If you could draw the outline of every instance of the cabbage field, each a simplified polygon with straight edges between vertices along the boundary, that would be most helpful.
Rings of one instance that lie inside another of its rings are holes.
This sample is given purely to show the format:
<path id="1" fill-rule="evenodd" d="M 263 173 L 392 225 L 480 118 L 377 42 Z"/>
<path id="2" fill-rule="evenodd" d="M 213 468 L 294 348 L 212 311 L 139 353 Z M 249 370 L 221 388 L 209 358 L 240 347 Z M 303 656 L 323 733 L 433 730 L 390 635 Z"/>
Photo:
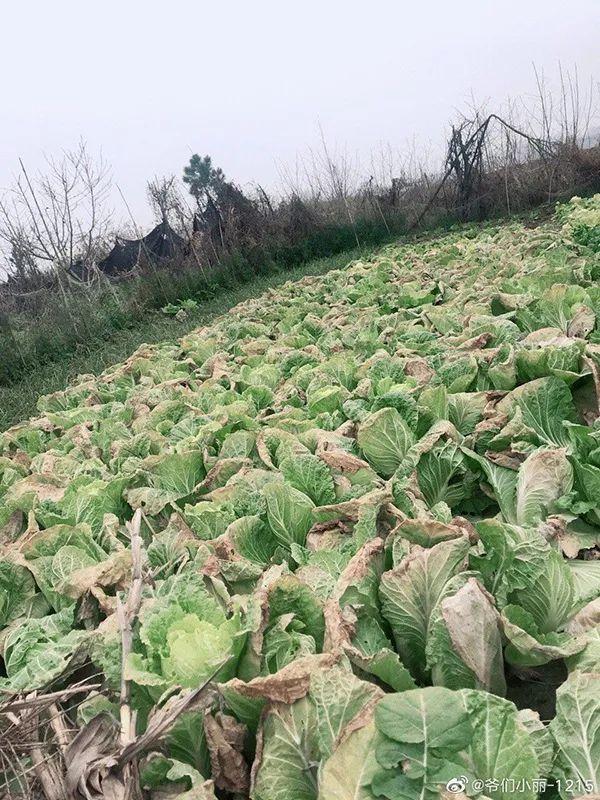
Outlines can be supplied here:
<path id="1" fill-rule="evenodd" d="M 273 289 L 176 342 L 142 347 L 124 363 L 39 400 L 39 416 L 0 433 L 0 795 L 5 797 L 301 800 L 432 800 L 439 797 L 571 798 L 600 793 L 600 234 L 600 197 L 560 205 L 551 220 L 535 228 L 518 222 L 460 229 L 436 239 L 386 247 L 367 261 Z"/>

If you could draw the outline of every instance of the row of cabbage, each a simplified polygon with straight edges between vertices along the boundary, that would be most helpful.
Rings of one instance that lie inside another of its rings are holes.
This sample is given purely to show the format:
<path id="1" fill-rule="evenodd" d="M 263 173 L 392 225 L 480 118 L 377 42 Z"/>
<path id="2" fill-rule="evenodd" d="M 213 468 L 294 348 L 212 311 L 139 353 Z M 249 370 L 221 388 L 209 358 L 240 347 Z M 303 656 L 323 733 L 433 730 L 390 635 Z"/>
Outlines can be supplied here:
<path id="1" fill-rule="evenodd" d="M 464 229 L 437 239 L 388 247 L 367 261 L 269 291 L 174 344 L 143 346 L 124 363 L 98 376 L 81 376 L 69 389 L 40 399 L 38 416 L 0 434 L 0 690 L 10 693 L 53 690 L 93 673 L 101 685 L 70 713 L 73 727 L 118 726 L 120 686 L 127 681 L 140 734 L 174 695 L 213 682 L 144 757 L 139 780 L 157 797 L 168 788 L 186 798 L 248 797 L 258 800 L 366 800 L 452 796 L 497 797 L 577 796 L 600 791 L 600 331 L 599 196 L 563 205 L 549 223 L 533 228 L 517 223 Z M 141 509 L 143 593 L 131 651 L 122 669 L 118 601 L 131 587 L 131 517 Z"/>

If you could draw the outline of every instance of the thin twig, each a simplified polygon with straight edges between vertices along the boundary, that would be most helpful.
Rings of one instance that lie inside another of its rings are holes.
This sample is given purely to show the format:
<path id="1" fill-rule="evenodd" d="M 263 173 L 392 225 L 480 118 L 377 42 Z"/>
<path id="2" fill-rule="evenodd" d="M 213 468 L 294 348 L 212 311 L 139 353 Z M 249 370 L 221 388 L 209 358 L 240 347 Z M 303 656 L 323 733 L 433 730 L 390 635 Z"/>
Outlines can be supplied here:
<path id="1" fill-rule="evenodd" d="M 120 739 L 121 749 L 125 748 L 135 740 L 136 714 L 131 707 L 131 683 L 126 677 L 126 664 L 133 647 L 133 628 L 141 605 L 143 584 L 142 563 L 142 539 L 140 534 L 142 511 L 138 509 L 128 527 L 130 536 L 132 559 L 132 570 L 131 585 L 126 602 L 122 603 L 121 598 L 117 595 L 117 617 L 121 631 L 122 653 L 122 665 L 120 699 L 120 718 L 121 728 Z M 122 771 L 123 784 L 128 798 L 136 796 L 136 787 L 137 773 L 136 764 L 131 762 L 124 765 Z"/>
<path id="2" fill-rule="evenodd" d="M 132 559 L 132 582 L 126 602 L 122 602 L 118 595 L 117 600 L 117 616 L 121 631 L 122 653 L 122 670 L 120 700 L 121 742 L 123 748 L 135 738 L 135 731 L 133 727 L 133 717 L 130 704 L 131 694 L 131 683 L 126 677 L 126 664 L 133 645 L 133 628 L 141 603 L 143 583 L 142 568 L 142 542 L 140 531 L 142 512 L 138 509 L 128 526 L 130 535 Z"/>
<path id="3" fill-rule="evenodd" d="M 3 714 L 15 711 L 29 709 L 36 705 L 43 705 L 61 700 L 75 694 L 84 693 L 99 688 L 103 684 L 98 683 L 94 684 L 83 684 L 79 686 L 75 685 L 59 691 L 27 698 L 23 700 L 8 702 L 0 706 L 0 713 Z M 0 689 L 1 692 L 8 692 L 9 690 Z M 15 694 L 11 691 L 10 694 Z"/>
<path id="4" fill-rule="evenodd" d="M 70 737 L 67 729 L 64 723 L 63 717 L 64 713 L 60 711 L 57 705 L 54 703 L 49 706 L 50 717 L 49 715 L 49 721 L 56 738 L 56 741 L 63 757 L 70 743 Z"/>

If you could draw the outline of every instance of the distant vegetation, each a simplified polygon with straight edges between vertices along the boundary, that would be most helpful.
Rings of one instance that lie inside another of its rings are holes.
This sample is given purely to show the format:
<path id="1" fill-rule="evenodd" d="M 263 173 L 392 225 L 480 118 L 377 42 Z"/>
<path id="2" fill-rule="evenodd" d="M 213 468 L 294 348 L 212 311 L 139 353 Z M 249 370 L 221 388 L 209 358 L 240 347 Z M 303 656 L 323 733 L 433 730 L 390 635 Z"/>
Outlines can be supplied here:
<path id="1" fill-rule="evenodd" d="M 562 75 L 562 95 L 556 103 L 540 79 L 535 107 L 501 116 L 478 111 L 458 119 L 451 129 L 443 162 L 437 170 L 426 169 L 415 155 L 399 163 L 390 150 L 382 150 L 365 171 L 343 153 L 333 152 L 322 135 L 321 147 L 283 174 L 285 187 L 278 197 L 270 196 L 260 184 L 244 190 L 207 156 L 193 155 L 183 171 L 183 185 L 173 176 L 149 181 L 148 198 L 157 219 L 183 246 L 161 252 L 147 246 L 133 218 L 127 231 L 119 228 L 105 209 L 111 178 L 107 165 L 94 159 L 83 144 L 59 161 L 51 161 L 45 175 L 31 175 L 21 162 L 19 180 L 0 202 L 0 233 L 8 278 L 0 287 L 0 386 L 17 383 L 41 365 L 72 358 L 74 353 L 93 351 L 122 332 L 143 327 L 149 315 L 164 308 L 182 318 L 192 303 L 205 302 L 249 279 L 285 272 L 298 265 L 360 247 L 376 245 L 411 231 L 451 226 L 459 222 L 513 215 L 578 194 L 585 195 L 600 190 L 600 147 L 591 132 L 596 124 L 594 92 L 581 92 L 577 80 Z M 126 237 L 112 250 L 116 233 Z M 110 253 L 111 275 L 104 268 Z"/>

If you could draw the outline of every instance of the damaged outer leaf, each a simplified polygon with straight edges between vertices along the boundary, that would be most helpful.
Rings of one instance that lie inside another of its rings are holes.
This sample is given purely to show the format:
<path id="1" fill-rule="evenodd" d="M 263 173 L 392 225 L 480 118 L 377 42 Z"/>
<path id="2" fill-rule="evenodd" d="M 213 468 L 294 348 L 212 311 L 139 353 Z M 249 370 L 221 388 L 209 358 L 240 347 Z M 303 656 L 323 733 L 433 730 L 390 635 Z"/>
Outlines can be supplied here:
<path id="1" fill-rule="evenodd" d="M 208 712 L 204 718 L 204 728 L 211 761 L 212 774 L 216 786 L 222 790 L 234 793 L 243 793 L 248 790 L 250 783 L 250 771 L 243 754 L 244 743 L 247 733 L 246 727 L 236 721 L 233 717 L 223 714 L 218 714 L 214 717 Z"/>
<path id="2" fill-rule="evenodd" d="M 339 657 L 332 653 L 325 653 L 318 655 L 305 656 L 290 663 L 273 675 L 255 678 L 248 682 L 244 682 L 235 677 L 224 685 L 229 689 L 234 690 L 247 697 L 254 698 L 263 698 L 273 702 L 289 704 L 305 696 L 309 689 L 311 675 L 313 671 L 333 666 L 337 662 Z"/>

